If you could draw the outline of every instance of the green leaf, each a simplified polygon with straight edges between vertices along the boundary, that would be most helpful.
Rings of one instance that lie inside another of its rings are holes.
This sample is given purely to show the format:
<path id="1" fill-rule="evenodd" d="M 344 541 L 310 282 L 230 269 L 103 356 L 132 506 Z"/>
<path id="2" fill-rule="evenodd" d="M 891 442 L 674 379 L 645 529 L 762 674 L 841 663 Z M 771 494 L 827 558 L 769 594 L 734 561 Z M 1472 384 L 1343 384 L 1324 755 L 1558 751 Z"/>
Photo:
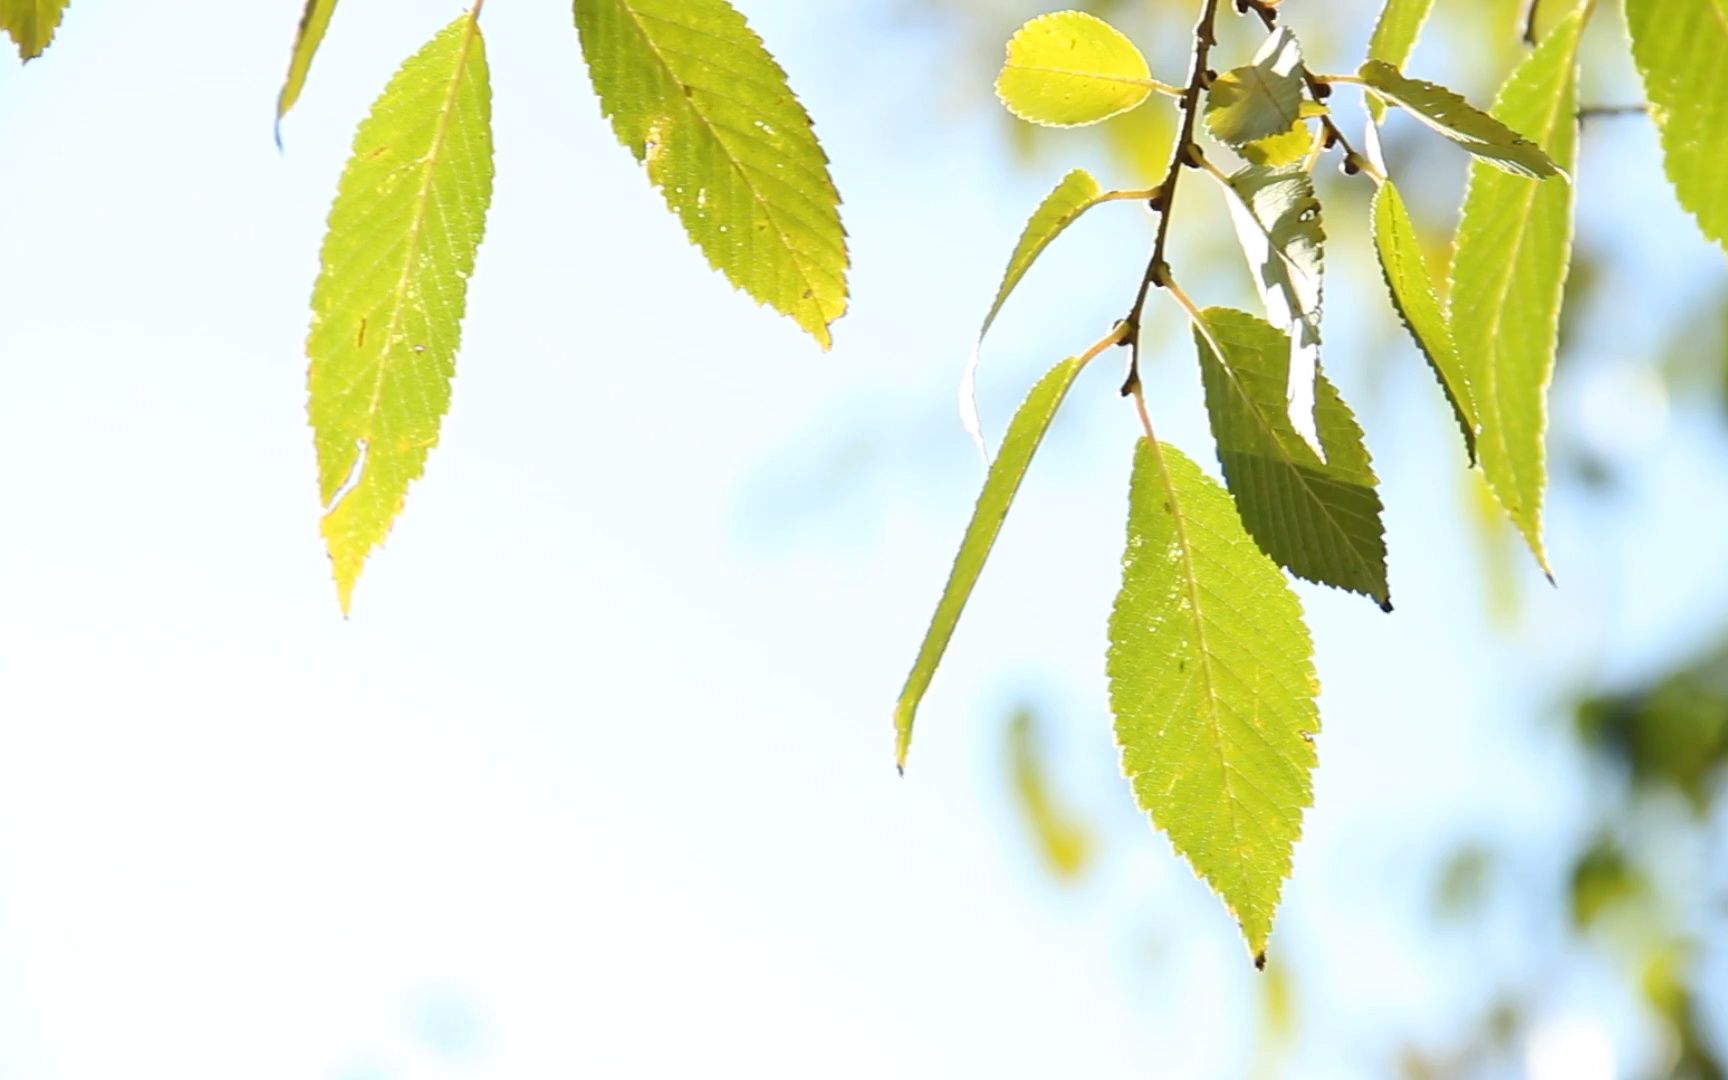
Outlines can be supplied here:
<path id="1" fill-rule="evenodd" d="M 976 403 L 975 388 L 982 341 L 1011 293 L 1039 256 L 1065 229 L 1089 209 L 1120 194 L 1104 192 L 1085 169 L 1075 169 L 1069 173 L 1041 203 L 1026 224 L 1012 254 L 995 298 L 983 323 L 963 377 L 961 389 L 962 419 L 967 431 L 982 451 L 984 440 Z"/>
<path id="2" fill-rule="evenodd" d="M 40 55 L 50 45 L 70 0 L 0 0 L 0 27 L 6 31 L 16 44 L 21 60 L 28 61 Z"/>
<path id="3" fill-rule="evenodd" d="M 1221 466 L 1246 529 L 1267 555 L 1302 578 L 1368 595 L 1390 611 L 1381 499 L 1362 432 L 1349 408 L 1323 373 L 1318 375 L 1315 419 L 1326 454 L 1323 460 L 1296 431 L 1289 419 L 1285 394 L 1289 349 L 1288 336 L 1253 315 L 1225 308 L 1209 308 L 1194 329 L 1205 390 L 1206 404 Z"/>
<path id="4" fill-rule="evenodd" d="M 1371 35 L 1368 54 L 1369 58 L 1381 61 L 1395 68 L 1401 68 L 1407 61 L 1433 5 L 1433 0 L 1387 0 Z"/>
<path id="5" fill-rule="evenodd" d="M 1235 916 L 1257 963 L 1263 963 L 1274 914 L 1301 829 L 1303 810 L 1312 803 L 1313 738 L 1319 729 L 1312 645 L 1299 603 L 1284 577 L 1246 536 L 1230 495 L 1175 448 L 1143 440 L 1136 445 L 1122 586 L 1110 619 L 1108 665 L 1110 698 L 1125 771 L 1139 804 Z"/>
<path id="6" fill-rule="evenodd" d="M 1266 40 L 1251 64 L 1229 70 L 1214 80 L 1208 93 L 1204 118 L 1210 133 L 1222 142 L 1233 147 L 1288 134 L 1301 118 L 1305 87 L 1302 54 L 1294 34 L 1286 27 L 1280 27 Z"/>
<path id="7" fill-rule="evenodd" d="M 480 28 L 474 16 L 464 13 L 401 66 L 360 126 L 331 211 L 313 298 L 309 338 L 309 412 L 317 451 L 324 535 L 344 613 L 368 553 L 383 541 L 437 439 L 449 401 L 469 277 L 491 197 L 493 172 L 489 76 Z"/>
<path id="8" fill-rule="evenodd" d="M 1549 569 L 1542 545 L 1540 516 L 1545 480 L 1546 395 L 1554 367 L 1561 301 L 1571 253 L 1573 187 L 1566 178 L 1542 182 L 1488 168 L 1479 162 L 1472 165 L 1451 268 L 1450 321 L 1478 423 L 1477 453 L 1484 475 L 1545 571 Z M 1530 133 L 1550 147 L 1560 167 L 1569 171 L 1575 158 L 1577 55 L 1586 9 L 1581 7 L 1565 18 L 1512 72 L 1493 109 L 1497 118 Z"/>
<path id="9" fill-rule="evenodd" d="M 1095 845 L 1093 831 L 1072 808 L 1061 801 L 1055 793 L 1038 743 L 1034 713 L 1022 707 L 1012 717 L 1007 733 L 1007 756 L 1011 788 L 1023 819 L 1029 828 L 1043 862 L 1052 875 L 1061 880 L 1074 881 L 1083 876 L 1092 862 Z"/>
<path id="10" fill-rule="evenodd" d="M 1083 169 L 1075 169 L 1067 174 L 1036 209 L 1024 227 L 1009 261 L 999 288 L 979 333 L 980 340 L 985 336 L 1011 293 L 1044 250 L 1070 225 L 1088 210 L 1118 194 L 1104 192 L 1093 176 Z"/>
<path id="11" fill-rule="evenodd" d="M 1370 59 L 1382 61 L 1396 68 L 1402 68 L 1406 63 L 1433 5 L 1433 0 L 1387 0 L 1371 36 L 1368 55 Z M 1385 103 L 1371 95 L 1367 104 L 1373 121 L 1377 123 L 1384 117 Z"/>
<path id="12" fill-rule="evenodd" d="M 1627 0 L 1626 15 L 1635 61 L 1643 79 L 1651 112 L 1660 132 L 1666 171 L 1682 205 L 1695 216 L 1705 236 L 1728 248 L 1728 157 L 1728 30 L 1728 0 Z"/>
<path id="13" fill-rule="evenodd" d="M 1225 188 L 1234 197 L 1227 200 L 1235 230 L 1271 323 L 1290 334 L 1287 395 L 1289 416 L 1295 430 L 1318 452 L 1325 452 L 1315 425 L 1315 384 L 1319 366 L 1323 280 L 1324 235 L 1319 204 L 1310 175 L 1300 166 L 1273 168 L 1250 165 L 1231 176 Z"/>
<path id="14" fill-rule="evenodd" d="M 1250 164 L 1275 168 L 1302 162 L 1314 148 L 1315 138 L 1304 117 L 1296 120 L 1289 130 L 1280 134 L 1250 142 L 1235 149 Z"/>
<path id="15" fill-rule="evenodd" d="M 310 67 L 327 29 L 338 0 L 307 0 L 297 31 L 288 72 L 279 95 L 277 108 L 278 142 L 280 144 L 280 123 L 297 100 L 302 90 Z"/>
<path id="16" fill-rule="evenodd" d="M 1033 388 L 1011 421 L 1000 452 L 992 463 L 941 598 L 894 710 L 897 764 L 903 769 L 911 738 L 916 711 L 948 646 L 960 617 L 982 571 L 1032 459 L 1069 388 L 1089 357 L 1069 358 L 1054 366 Z"/>
<path id="17" fill-rule="evenodd" d="M 1006 45 L 1006 60 L 996 82 L 996 94 L 1010 112 L 1024 120 L 1042 125 L 1064 127 L 1093 124 L 1138 106 L 1161 84 L 1151 79 L 1147 61 L 1135 45 L 1107 22 L 1080 11 L 1062 11 L 1039 16 L 1022 25 Z"/>
<path id="18" fill-rule="evenodd" d="M 1463 147 L 1481 160 L 1509 172 L 1523 176 L 1542 178 L 1557 176 L 1561 171 L 1539 142 L 1526 137 L 1498 117 L 1477 110 L 1457 94 L 1437 84 L 1406 78 L 1394 66 L 1372 58 L 1359 67 L 1358 76 L 1380 99 L 1404 108 L 1428 127 Z"/>
<path id="19" fill-rule="evenodd" d="M 1381 185 L 1374 198 L 1372 216 L 1374 242 L 1380 266 L 1395 309 L 1445 391 L 1463 435 L 1472 464 L 1476 456 L 1476 426 L 1468 379 L 1447 320 L 1434 287 L 1414 226 L 1399 192 L 1389 180 Z"/>
<path id="20" fill-rule="evenodd" d="M 825 349 L 831 345 L 830 325 L 847 309 L 848 252 L 828 163 L 806 112 L 787 84 L 786 76 L 739 13 L 726 0 L 574 0 L 574 15 L 593 86 L 618 138 L 645 168 L 695 245 L 738 289 L 796 321 Z"/>

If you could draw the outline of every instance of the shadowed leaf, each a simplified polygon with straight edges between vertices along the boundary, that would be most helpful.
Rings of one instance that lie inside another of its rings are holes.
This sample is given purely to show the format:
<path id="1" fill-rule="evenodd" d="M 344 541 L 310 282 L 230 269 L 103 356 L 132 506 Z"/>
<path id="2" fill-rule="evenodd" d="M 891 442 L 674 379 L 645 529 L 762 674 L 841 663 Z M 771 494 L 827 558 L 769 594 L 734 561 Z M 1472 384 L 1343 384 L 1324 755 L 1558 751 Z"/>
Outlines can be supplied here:
<path id="1" fill-rule="evenodd" d="M 1437 84 L 1406 78 L 1394 66 L 1379 60 L 1369 60 L 1361 66 L 1357 75 L 1377 95 L 1390 104 L 1401 106 L 1425 125 L 1463 147 L 1479 159 L 1510 173 L 1537 178 L 1554 177 L 1561 171 L 1539 143 L 1525 137 L 1498 116 L 1478 111 L 1459 95 Z"/>

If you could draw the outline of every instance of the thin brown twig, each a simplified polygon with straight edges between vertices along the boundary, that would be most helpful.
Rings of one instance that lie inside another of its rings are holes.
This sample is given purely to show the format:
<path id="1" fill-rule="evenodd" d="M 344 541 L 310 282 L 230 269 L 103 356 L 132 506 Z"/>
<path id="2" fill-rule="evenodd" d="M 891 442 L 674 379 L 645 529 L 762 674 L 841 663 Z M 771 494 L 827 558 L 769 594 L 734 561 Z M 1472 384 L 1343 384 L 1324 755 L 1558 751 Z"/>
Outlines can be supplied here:
<path id="1" fill-rule="evenodd" d="M 1139 354 L 1142 318 L 1147 298 L 1153 286 L 1161 286 L 1169 275 L 1166 250 L 1176 193 L 1184 168 L 1198 166 L 1204 158 L 1194 138 L 1202 94 L 1210 84 L 1211 77 L 1207 61 L 1216 41 L 1215 24 L 1221 0 L 1204 0 L 1194 31 L 1194 50 L 1188 79 L 1179 104 L 1182 120 L 1164 180 L 1149 202 L 1160 217 L 1153 249 L 1129 313 L 1123 321 L 1123 341 L 1130 347 L 1130 366 L 1121 392 L 1126 396 L 1139 386 Z"/>

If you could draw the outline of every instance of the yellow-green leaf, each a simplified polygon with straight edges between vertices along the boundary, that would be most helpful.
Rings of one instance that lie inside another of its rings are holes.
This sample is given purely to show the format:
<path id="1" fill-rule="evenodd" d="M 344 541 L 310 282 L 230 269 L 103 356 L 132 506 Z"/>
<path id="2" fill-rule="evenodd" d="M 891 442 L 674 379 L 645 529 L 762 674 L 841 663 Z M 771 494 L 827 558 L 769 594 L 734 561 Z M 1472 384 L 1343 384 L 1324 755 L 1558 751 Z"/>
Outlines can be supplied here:
<path id="1" fill-rule="evenodd" d="M 991 465 L 935 613 L 894 710 L 897 763 L 903 768 L 911 738 L 916 712 L 951 639 L 959 619 L 983 569 L 1028 468 L 1064 397 L 1087 360 L 1071 357 L 1054 366 L 1031 391 L 1011 421 L 1001 450 Z"/>
<path id="2" fill-rule="evenodd" d="M 1626 15 L 1634 58 L 1643 77 L 1650 110 L 1660 132 L 1667 174 L 1683 206 L 1694 215 L 1705 235 L 1728 249 L 1728 124 L 1728 0 L 1627 0 Z"/>
<path id="3" fill-rule="evenodd" d="M 338 0 L 306 0 L 294 43 L 289 69 L 279 96 L 277 109 L 278 137 L 280 142 L 280 122 L 297 100 L 303 88 L 310 67 L 327 29 Z"/>
<path id="4" fill-rule="evenodd" d="M 1302 56 L 1298 42 L 1288 27 L 1280 27 L 1269 36 L 1251 63 L 1228 71 L 1212 81 L 1203 118 L 1212 136 L 1233 147 L 1289 134 L 1301 119 L 1305 85 Z"/>
<path id="5" fill-rule="evenodd" d="M 982 341 L 1011 293 L 1039 256 L 1063 231 L 1086 211 L 1119 193 L 1105 193 L 1085 169 L 1075 169 L 1066 175 L 1036 209 L 1024 228 L 1012 254 L 997 293 L 983 323 L 962 380 L 960 401 L 964 426 L 980 449 L 984 447 L 982 428 L 977 409 L 975 389 Z"/>
<path id="6" fill-rule="evenodd" d="M 741 14 L 725 0 L 574 0 L 574 16 L 593 86 L 618 138 L 643 165 L 695 245 L 736 288 L 794 320 L 825 349 L 831 345 L 830 325 L 846 311 L 848 258 L 837 193 L 808 115 L 788 85 L 786 76 Z"/>
<path id="7" fill-rule="evenodd" d="M 1272 168 L 1249 165 L 1231 176 L 1225 186 L 1231 196 L 1228 205 L 1237 236 L 1271 323 L 1289 334 L 1288 388 L 1288 414 L 1296 432 L 1318 452 L 1325 452 L 1315 426 L 1315 386 L 1319 365 L 1324 247 L 1320 205 L 1310 175 L 1298 166 Z"/>
<path id="8" fill-rule="evenodd" d="M 383 540 L 403 505 L 408 486 L 421 475 L 448 407 L 468 283 L 491 195 L 493 175 L 489 77 L 479 23 L 468 14 L 460 16 L 400 67 L 360 126 L 332 208 L 313 297 L 309 338 L 309 417 L 314 431 L 324 515 L 322 526 L 344 612 L 366 557 Z"/>
<path id="9" fill-rule="evenodd" d="M 1467 375 L 1460 359 L 1452 332 L 1435 290 L 1414 226 L 1399 192 L 1390 181 L 1382 183 L 1374 198 L 1372 217 L 1373 237 L 1379 262 L 1395 310 L 1435 374 L 1450 403 L 1464 438 L 1468 455 L 1475 462 L 1476 424 Z"/>
<path id="10" fill-rule="evenodd" d="M 1478 424 L 1477 455 L 1485 477 L 1546 572 L 1548 566 L 1541 539 L 1541 510 L 1546 479 L 1544 440 L 1547 423 L 1546 395 L 1554 368 L 1561 301 L 1571 253 L 1573 186 L 1566 177 L 1540 181 L 1488 168 L 1479 162 L 1472 165 L 1451 268 L 1450 322 Z M 1549 145 L 1560 168 L 1570 171 L 1576 153 L 1577 56 L 1586 10 L 1580 7 L 1562 20 L 1513 71 L 1494 105 L 1495 116 Z"/>
<path id="11" fill-rule="evenodd" d="M 1402 68 L 1406 63 L 1433 5 L 1433 0 L 1387 0 L 1371 35 L 1368 58 L 1385 62 L 1395 68 Z M 1367 104 L 1373 122 L 1379 122 L 1384 115 L 1385 103 L 1370 94 Z"/>
<path id="12" fill-rule="evenodd" d="M 1250 164 L 1275 168 L 1295 164 L 1304 160 L 1315 147 L 1315 135 L 1310 129 L 1305 115 L 1293 123 L 1288 130 L 1280 134 L 1250 142 L 1236 148 L 1237 152 Z"/>
<path id="13" fill-rule="evenodd" d="M 1387 62 L 1370 59 L 1361 66 L 1357 75 L 1373 92 L 1388 103 L 1402 107 L 1422 123 L 1466 149 L 1477 158 L 1506 171 L 1523 176 L 1544 178 L 1556 176 L 1560 171 L 1549 153 L 1545 152 L 1539 140 L 1528 139 L 1498 116 L 1479 111 L 1457 94 L 1437 84 L 1408 78 Z"/>
<path id="14" fill-rule="evenodd" d="M 1006 60 L 996 82 L 996 94 L 1012 114 L 1033 123 L 1064 127 L 1095 123 L 1140 105 L 1159 84 L 1151 78 L 1147 62 L 1137 47 L 1109 23 L 1078 10 L 1044 14 L 1027 22 L 1013 35 L 1006 48 Z"/>
<path id="15" fill-rule="evenodd" d="M 1286 389 L 1290 350 L 1287 335 L 1257 317 L 1227 308 L 1208 308 L 1193 330 L 1204 382 L 1206 404 L 1220 462 L 1245 528 L 1267 555 L 1302 578 L 1364 594 L 1390 610 L 1381 499 L 1362 431 L 1347 405 L 1323 373 L 1316 373 L 1315 423 L 1326 455 L 1323 460 L 1296 431 L 1287 412 Z"/>
<path id="16" fill-rule="evenodd" d="M 21 60 L 27 61 L 40 55 L 51 43 L 65 10 L 69 5 L 69 0 L 0 0 L 0 27 L 6 31 L 16 44 Z"/>
<path id="17" fill-rule="evenodd" d="M 1108 663 L 1110 697 L 1123 767 L 1139 804 L 1237 918 L 1251 953 L 1263 964 L 1274 915 L 1301 830 L 1303 810 L 1312 803 L 1313 739 L 1319 729 L 1312 645 L 1298 601 L 1284 577 L 1246 535 L 1230 495 L 1176 448 L 1140 440 L 1134 460 L 1122 585 L 1110 619 Z"/>
<path id="18" fill-rule="evenodd" d="M 1011 788 L 1023 819 L 1028 826 L 1044 864 L 1057 879 L 1068 881 L 1079 879 L 1091 864 L 1095 844 L 1093 831 L 1070 806 L 1063 803 L 1054 792 L 1046 764 L 1040 752 L 1033 711 L 1021 707 L 1009 723 L 1007 754 Z"/>

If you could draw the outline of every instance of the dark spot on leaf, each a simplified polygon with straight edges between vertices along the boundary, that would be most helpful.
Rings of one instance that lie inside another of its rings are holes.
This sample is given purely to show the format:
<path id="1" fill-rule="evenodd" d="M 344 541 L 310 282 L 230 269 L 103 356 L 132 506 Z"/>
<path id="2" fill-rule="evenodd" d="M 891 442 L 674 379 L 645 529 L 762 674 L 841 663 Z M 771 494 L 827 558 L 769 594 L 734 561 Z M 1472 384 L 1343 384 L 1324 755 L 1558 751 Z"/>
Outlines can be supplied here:
<path id="1" fill-rule="evenodd" d="M 359 348 L 364 346 L 367 327 L 367 321 L 366 317 L 362 316 L 359 323 L 356 340 L 356 347 Z"/>
<path id="2" fill-rule="evenodd" d="M 808 300 L 813 299 L 813 290 L 807 288 L 802 295 L 802 299 Z"/>
<path id="3" fill-rule="evenodd" d="M 1254 959 L 1254 963 L 1257 970 L 1264 970 L 1267 962 L 1266 952 L 1262 951 L 1257 953 Z"/>
<path id="4" fill-rule="evenodd" d="M 367 155 L 368 160 L 375 160 L 389 153 L 390 149 L 389 145 L 384 145 L 375 149 Z"/>
<path id="5" fill-rule="evenodd" d="M 686 83 L 680 83 L 680 87 L 683 93 L 687 98 L 692 96 L 692 87 Z"/>

